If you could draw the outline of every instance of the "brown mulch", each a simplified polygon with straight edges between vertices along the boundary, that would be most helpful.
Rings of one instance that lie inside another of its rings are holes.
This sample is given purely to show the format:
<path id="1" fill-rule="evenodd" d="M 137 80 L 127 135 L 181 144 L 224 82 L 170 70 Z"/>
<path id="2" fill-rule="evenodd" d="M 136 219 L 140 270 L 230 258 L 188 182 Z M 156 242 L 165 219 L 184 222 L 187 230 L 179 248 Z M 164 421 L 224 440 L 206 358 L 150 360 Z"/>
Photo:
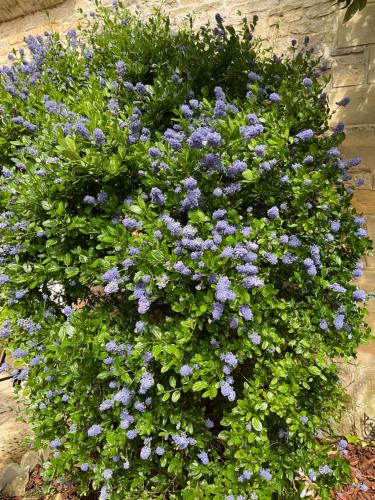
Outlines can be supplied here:
<path id="1" fill-rule="evenodd" d="M 62 483 L 56 480 L 52 481 L 50 484 L 55 494 L 51 495 L 43 495 L 41 487 L 43 486 L 44 482 L 41 476 L 41 471 L 42 467 L 38 464 L 33 470 L 30 475 L 29 481 L 26 488 L 26 494 L 30 496 L 36 496 L 40 491 L 40 495 L 37 500 L 48 500 L 53 499 L 55 495 L 60 494 L 61 500 L 98 500 L 98 493 L 94 492 L 88 496 L 82 497 L 77 497 L 76 491 L 72 483 L 69 481 Z M 14 500 L 19 500 L 17 499 L 11 499 Z"/>
<path id="2" fill-rule="evenodd" d="M 348 453 L 346 457 L 350 465 L 352 472 L 352 482 L 344 487 L 340 492 L 335 492 L 334 498 L 344 500 L 351 500 L 355 499 L 368 500 L 374 500 L 375 496 L 375 446 L 370 446 L 362 447 L 357 445 L 349 444 L 347 449 Z M 363 491 L 367 488 L 367 491 Z"/>

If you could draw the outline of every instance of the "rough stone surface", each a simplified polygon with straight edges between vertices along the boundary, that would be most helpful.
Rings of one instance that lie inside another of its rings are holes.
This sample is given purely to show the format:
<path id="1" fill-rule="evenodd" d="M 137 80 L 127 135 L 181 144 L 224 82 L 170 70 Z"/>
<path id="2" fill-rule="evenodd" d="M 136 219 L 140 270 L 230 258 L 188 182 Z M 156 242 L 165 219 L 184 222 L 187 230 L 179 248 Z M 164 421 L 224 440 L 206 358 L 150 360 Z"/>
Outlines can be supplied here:
<path id="1" fill-rule="evenodd" d="M 340 23 L 338 33 L 338 47 L 346 47 L 351 46 L 366 45 L 375 43 L 375 3 L 369 2 L 366 8 L 360 12 L 348 22 L 344 24 L 343 21 L 343 12 L 340 17 Z"/>
<path id="2" fill-rule="evenodd" d="M 368 215 L 375 215 L 375 195 L 374 191 L 370 190 L 355 191 L 352 201 L 352 205 L 361 213 Z"/>
<path id="3" fill-rule="evenodd" d="M 65 0 L 22 0 L 22 2 L 17 0 L 0 0 L 0 22 L 6 21 L 38 11 L 38 10 L 47 9 L 56 5 L 64 1 Z"/>
<path id="4" fill-rule="evenodd" d="M 40 455 L 38 452 L 30 450 L 25 453 L 22 458 L 20 464 L 21 468 L 28 471 L 29 472 L 37 465 L 42 463 L 42 460 Z"/>
<path id="5" fill-rule="evenodd" d="M 369 48 L 369 59 L 368 78 L 368 83 L 375 83 L 375 45 L 371 45 Z"/>
<path id="6" fill-rule="evenodd" d="M 7 495 L 10 497 L 24 497 L 26 491 L 26 487 L 29 479 L 29 475 L 28 471 L 23 470 L 8 484 L 5 487 L 3 491 L 5 495 Z"/>
<path id="7" fill-rule="evenodd" d="M 10 463 L 4 467 L 0 470 L 0 491 L 3 491 L 7 485 L 11 483 L 17 476 L 18 475 L 22 473 L 22 470 L 20 466 L 16 463 Z"/>
<path id="8" fill-rule="evenodd" d="M 355 434 L 360 436 L 367 441 L 373 441 L 375 438 L 375 400 L 374 396 L 375 390 L 375 367 L 374 363 L 375 351 L 375 341 L 367 346 L 359 348 L 357 358 L 350 363 L 341 366 L 341 378 L 344 386 L 350 398 L 348 405 L 348 410 L 340 424 L 339 430 L 341 434 Z"/>
<path id="9" fill-rule="evenodd" d="M 365 82 L 365 68 L 366 62 L 365 57 L 367 54 L 364 50 L 361 52 L 355 51 L 355 52 L 335 57 L 332 74 L 333 82 L 333 87 L 342 87 L 360 85 Z"/>
<path id="10" fill-rule="evenodd" d="M 334 88 L 330 94 L 330 103 L 334 110 L 337 107 L 334 105 L 345 97 L 350 97 L 350 105 L 338 107 L 335 116 L 335 121 L 343 121 L 348 126 L 368 124 L 374 124 L 375 84 L 369 85 L 360 85 L 348 88 L 349 87 L 344 87 Z"/>
<path id="11" fill-rule="evenodd" d="M 347 137 L 343 147 L 343 152 L 346 158 L 361 156 L 363 160 L 362 164 L 352 172 L 354 182 L 359 177 L 365 178 L 365 183 L 353 198 L 353 205 L 368 218 L 368 231 L 375 244 L 375 46 L 375 0 L 368 0 L 368 6 L 347 23 L 343 24 L 343 14 L 331 0 L 230 0 L 165 0 L 163 4 L 173 23 L 180 23 L 189 13 L 193 16 L 198 27 L 219 11 L 227 21 L 237 26 L 244 15 L 250 20 L 254 14 L 260 14 L 256 33 L 265 45 L 273 47 L 278 53 L 291 53 L 291 38 L 297 38 L 300 44 L 305 35 L 309 35 L 315 51 L 332 71 L 333 77 L 327 88 L 332 109 L 336 109 L 335 103 L 347 95 L 351 98 L 350 106 L 337 108 L 332 120 L 332 126 L 340 120 L 345 121 Z M 1 23 L 1 6 L 13 3 L 21 4 L 15 0 L 0 0 L 0 62 L 5 62 L 9 51 L 22 46 L 24 36 L 41 34 L 46 30 L 56 30 L 63 33 L 80 22 L 81 16 L 78 12 L 79 7 L 86 13 L 94 9 L 93 3 L 87 0 L 47 0 L 22 2 L 22 8 L 34 13 Z M 355 364 L 347 366 L 348 374 L 354 380 L 348 389 L 354 400 L 345 425 L 354 426 L 363 438 L 371 435 L 368 422 L 375 420 L 375 398 L 374 375 L 370 365 L 375 366 L 375 343 L 360 349 Z M 375 290 L 375 257 L 369 256 L 365 261 L 367 265 L 361 285 L 367 290 Z M 127 0 L 127 6 L 133 11 L 138 4 L 142 16 L 147 16 L 152 8 L 161 4 L 161 0 Z M 10 442 L 15 442 L 14 436 L 9 439 L 7 433 L 12 432 L 14 423 L 7 430 L 2 423 L 0 414 L 0 464 L 4 457 L 4 444 L 8 450 Z M 35 11 L 40 2 L 58 4 L 50 9 L 48 18 L 44 9 Z M 375 306 L 370 305 L 368 320 L 371 327 L 375 328 Z M 104 4 L 110 4 L 112 0 L 104 0 Z M 242 14 L 237 16 L 238 9 Z"/>
<path id="12" fill-rule="evenodd" d="M 375 126 L 367 125 L 365 126 L 361 126 L 347 127 L 345 130 L 346 134 L 346 138 L 341 150 L 345 159 L 348 159 L 356 157 L 360 157 L 362 161 L 359 168 L 368 171 L 375 171 L 375 156 L 374 152 L 375 146 Z"/>
<path id="13" fill-rule="evenodd" d="M 19 406 L 15 401 L 11 381 L 0 382 L 0 468 L 11 462 L 19 462 L 26 450 L 24 440 L 30 433 L 29 425 L 21 420 L 17 420 L 21 412 Z"/>

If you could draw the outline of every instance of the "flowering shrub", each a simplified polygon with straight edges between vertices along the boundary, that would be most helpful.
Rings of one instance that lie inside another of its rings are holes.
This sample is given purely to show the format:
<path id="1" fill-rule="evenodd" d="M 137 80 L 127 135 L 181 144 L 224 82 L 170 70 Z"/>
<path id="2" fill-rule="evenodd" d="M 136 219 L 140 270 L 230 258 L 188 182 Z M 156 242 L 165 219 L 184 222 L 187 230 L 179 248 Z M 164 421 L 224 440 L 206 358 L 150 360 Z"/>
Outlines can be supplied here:
<path id="1" fill-rule="evenodd" d="M 369 332 L 363 321 L 365 294 L 350 282 L 362 274 L 359 259 L 370 246 L 362 220 L 350 206 L 349 169 L 360 160 L 343 161 L 337 148 L 344 138 L 342 123 L 330 131 L 328 102 L 319 82 L 318 63 L 304 44 L 300 51 L 292 41 L 292 58 L 281 59 L 261 50 L 251 37 L 257 19 L 236 31 L 216 15 L 216 27 L 170 29 L 169 20 L 158 13 L 144 23 L 118 6 L 111 10 L 100 8 L 79 34 L 71 29 L 63 40 L 56 34 L 27 38 L 28 56 L 21 49 L 1 71 L 2 221 L 0 290 L 9 311 L 0 333 L 7 341 L 15 378 L 21 380 L 37 447 L 50 446 L 52 459 L 46 465 L 46 477 L 70 476 L 81 493 L 100 489 L 100 499 L 179 498 L 249 499 L 290 498 L 305 487 L 328 499 L 330 489 L 345 479 L 342 439 L 334 458 L 328 458 L 330 428 L 341 406 L 342 392 L 333 359 L 350 357 Z"/>

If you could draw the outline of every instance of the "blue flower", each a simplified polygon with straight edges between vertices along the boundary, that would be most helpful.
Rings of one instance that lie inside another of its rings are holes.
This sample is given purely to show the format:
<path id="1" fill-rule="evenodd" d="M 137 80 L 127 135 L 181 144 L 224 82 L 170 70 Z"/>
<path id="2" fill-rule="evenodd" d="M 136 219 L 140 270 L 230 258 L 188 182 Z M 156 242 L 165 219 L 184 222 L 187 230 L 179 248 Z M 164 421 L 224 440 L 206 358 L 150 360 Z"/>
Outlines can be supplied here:
<path id="1" fill-rule="evenodd" d="M 236 399 L 236 394 L 233 388 L 228 382 L 225 381 L 221 383 L 221 394 L 225 397 L 230 401 L 232 402 L 233 401 Z"/>
<path id="2" fill-rule="evenodd" d="M 191 274 L 191 270 L 180 261 L 179 261 L 174 264 L 173 269 L 177 272 L 183 275 L 185 275 L 187 276 Z"/>
<path id="3" fill-rule="evenodd" d="M 65 306 L 62 310 L 63 313 L 67 318 L 68 319 L 73 315 L 74 311 L 71 307 L 67 305 L 68 306 Z"/>
<path id="4" fill-rule="evenodd" d="M 344 325 L 344 321 L 345 317 L 343 314 L 338 314 L 334 319 L 334 325 L 337 330 L 342 329 Z"/>
<path id="5" fill-rule="evenodd" d="M 246 118 L 249 125 L 255 125 L 259 123 L 259 119 L 257 115 L 252 113 L 250 114 L 248 114 Z"/>
<path id="6" fill-rule="evenodd" d="M 272 475 L 269 470 L 270 469 L 260 469 L 260 476 L 267 481 L 270 481 L 272 479 Z"/>
<path id="7" fill-rule="evenodd" d="M 185 377 L 189 376 L 193 373 L 193 369 L 188 365 L 183 365 L 180 370 L 180 374 Z"/>
<path id="8" fill-rule="evenodd" d="M 311 129 L 307 129 L 302 131 L 297 134 L 294 140 L 296 142 L 303 141 L 301 142 L 307 141 L 312 139 L 314 135 L 314 133 Z"/>
<path id="9" fill-rule="evenodd" d="M 140 382 L 140 387 L 139 392 L 140 394 L 144 394 L 155 384 L 154 379 L 152 374 L 148 372 L 144 372 L 146 373 L 143 373 Z"/>
<path id="10" fill-rule="evenodd" d="M 255 332 L 251 333 L 253 334 L 249 334 L 249 338 L 255 346 L 256 345 L 260 345 L 261 342 L 261 338 L 259 334 Z"/>
<path id="11" fill-rule="evenodd" d="M 110 294 L 111 293 L 117 293 L 119 290 L 118 282 L 116 281 L 111 281 L 111 282 L 107 284 L 104 288 L 104 293 Z"/>
<path id="12" fill-rule="evenodd" d="M 267 252 L 264 254 L 268 262 L 272 265 L 277 265 L 278 261 L 278 259 L 276 255 L 270 252 Z"/>
<path id="13" fill-rule="evenodd" d="M 224 302 L 231 301 L 235 300 L 236 296 L 235 292 L 231 291 L 230 288 L 231 283 L 228 277 L 223 277 L 219 279 L 219 280 L 216 287 L 215 296 L 218 301 L 222 303 Z"/>
<path id="14" fill-rule="evenodd" d="M 165 197 L 162 192 L 159 188 L 154 187 L 154 188 L 151 189 L 151 199 L 152 203 L 159 205 L 163 205 L 165 202 Z"/>
<path id="15" fill-rule="evenodd" d="M 108 271 L 101 276 L 102 280 L 108 283 L 115 280 L 118 280 L 120 277 L 119 272 L 117 267 L 113 268 Z"/>
<path id="16" fill-rule="evenodd" d="M 184 104 L 181 107 L 181 111 L 185 118 L 191 118 L 194 114 L 194 112 L 188 105 Z"/>
<path id="17" fill-rule="evenodd" d="M 310 469 L 308 473 L 308 476 L 311 481 L 315 482 L 317 478 L 316 472 L 312 469 Z"/>
<path id="18" fill-rule="evenodd" d="M 248 165 L 244 162 L 239 160 L 235 160 L 231 166 L 227 169 L 227 173 L 230 178 L 234 178 L 238 177 L 241 173 L 245 171 Z"/>
<path id="19" fill-rule="evenodd" d="M 339 106 L 345 107 L 349 104 L 350 100 L 350 98 L 349 97 L 345 97 L 339 101 L 338 101 L 335 103 Z"/>
<path id="20" fill-rule="evenodd" d="M 273 103 L 279 103 L 281 100 L 280 95 L 278 93 L 274 92 L 269 95 L 269 100 Z"/>
<path id="21" fill-rule="evenodd" d="M 146 460 L 150 457 L 151 453 L 151 449 L 148 445 L 142 447 L 140 453 L 140 457 L 142 460 Z"/>
<path id="22" fill-rule="evenodd" d="M 250 308 L 247 304 L 244 304 L 239 307 L 239 310 L 242 316 L 244 317 L 245 321 L 251 321 L 253 318 L 253 314 Z"/>
<path id="23" fill-rule="evenodd" d="M 326 320 L 325 319 L 321 319 L 319 323 L 320 328 L 324 331 L 328 331 L 328 324 Z"/>
<path id="24" fill-rule="evenodd" d="M 266 152 L 267 146 L 263 144 L 255 146 L 254 151 L 257 156 L 264 156 Z"/>
<path id="25" fill-rule="evenodd" d="M 93 134 L 94 140 L 97 146 L 104 146 L 106 142 L 106 138 L 103 132 L 100 128 L 95 128 Z"/>
<path id="26" fill-rule="evenodd" d="M 366 292 L 363 290 L 355 290 L 352 295 L 354 301 L 360 302 L 364 303 L 366 300 Z"/>
<path id="27" fill-rule="evenodd" d="M 116 73 L 120 76 L 122 76 L 125 74 L 126 70 L 126 66 L 124 61 L 120 60 L 118 61 L 117 61 L 115 65 L 115 69 Z"/>
<path id="28" fill-rule="evenodd" d="M 52 448 L 56 448 L 60 446 L 61 446 L 61 441 L 59 439 L 55 439 L 50 442 L 50 447 Z"/>
<path id="29" fill-rule="evenodd" d="M 132 218 L 126 217 L 122 220 L 122 222 L 123 226 L 128 229 L 138 229 L 141 227 L 142 223 Z"/>
<path id="30" fill-rule="evenodd" d="M 220 303 L 214 303 L 213 305 L 212 314 L 213 320 L 217 320 L 221 318 L 224 310 L 224 305 Z"/>
<path id="31" fill-rule="evenodd" d="M 267 215 L 269 219 L 277 219 L 279 216 L 279 209 L 275 206 L 274 206 L 267 211 Z"/>
<path id="32" fill-rule="evenodd" d="M 249 140 L 258 136 L 264 131 L 264 127 L 260 124 L 256 124 L 256 125 L 245 126 L 241 126 L 240 128 L 240 132 L 244 139 Z"/>
<path id="33" fill-rule="evenodd" d="M 194 438 L 188 437 L 184 434 L 180 435 L 176 434 L 177 435 L 172 435 L 172 439 L 178 448 L 182 450 L 188 448 L 189 445 L 193 445 L 197 442 Z"/>
<path id="34" fill-rule="evenodd" d="M 200 149 L 206 146 L 218 147 L 221 142 L 221 138 L 220 134 L 213 130 L 207 127 L 200 127 L 195 131 L 194 131 L 188 140 L 189 147 Z"/>
<path id="35" fill-rule="evenodd" d="M 136 429 L 132 429 L 132 430 L 127 431 L 126 436 L 127 434 L 128 439 L 132 440 L 136 438 L 138 435 L 138 431 Z"/>
<path id="36" fill-rule="evenodd" d="M 104 469 L 103 474 L 103 478 L 107 480 L 112 478 L 113 472 L 111 469 Z"/>
<path id="37" fill-rule="evenodd" d="M 234 368 L 237 366 L 238 362 L 237 357 L 231 352 L 226 352 L 228 353 L 223 353 L 220 355 L 220 359 L 225 363 L 231 367 Z"/>
<path id="38" fill-rule="evenodd" d="M 361 237 L 367 237 L 368 233 L 366 229 L 361 228 L 359 229 L 354 233 L 358 236 Z"/>
<path id="39" fill-rule="evenodd" d="M 95 205 L 96 201 L 94 197 L 89 195 L 87 195 L 83 198 L 83 202 L 86 204 L 91 205 Z"/>
<path id="40" fill-rule="evenodd" d="M 210 418 L 206 418 L 205 420 L 205 424 L 206 428 L 210 429 L 214 427 L 214 423 Z"/>
<path id="41" fill-rule="evenodd" d="M 331 475 L 333 474 L 333 470 L 326 464 L 323 465 L 319 467 L 319 472 L 323 475 Z"/>
<path id="42" fill-rule="evenodd" d="M 335 283 L 327 285 L 329 286 L 327 287 L 337 293 L 344 293 L 346 292 L 346 288 L 335 282 Z"/>
<path id="43" fill-rule="evenodd" d="M 113 406 L 113 401 L 111 400 L 105 400 L 100 404 L 99 409 L 101 412 L 105 411 L 109 409 Z"/>
<path id="44" fill-rule="evenodd" d="M 90 437 L 96 437 L 100 434 L 102 430 L 100 425 L 96 424 L 94 424 L 88 429 L 87 434 Z"/>
<path id="45" fill-rule="evenodd" d="M 207 465 L 209 462 L 210 461 L 207 453 L 203 451 L 199 453 L 197 455 L 203 465 Z"/>
<path id="46" fill-rule="evenodd" d="M 306 87 L 310 87 L 313 85 L 313 81 L 310 78 L 306 77 L 303 80 L 303 85 Z"/>

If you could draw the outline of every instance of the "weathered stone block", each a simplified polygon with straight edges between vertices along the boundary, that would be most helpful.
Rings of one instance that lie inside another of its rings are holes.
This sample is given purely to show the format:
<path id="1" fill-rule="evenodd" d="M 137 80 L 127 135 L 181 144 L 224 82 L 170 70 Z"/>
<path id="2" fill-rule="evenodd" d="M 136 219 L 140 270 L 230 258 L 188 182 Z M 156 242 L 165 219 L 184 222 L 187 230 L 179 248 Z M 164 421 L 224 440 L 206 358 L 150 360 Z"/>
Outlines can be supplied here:
<path id="1" fill-rule="evenodd" d="M 330 94 L 329 99 L 332 109 L 336 108 L 335 103 L 348 96 L 351 100 L 350 104 L 345 107 L 338 107 L 334 117 L 335 121 L 343 120 L 346 125 L 358 125 L 375 124 L 375 116 L 374 112 L 375 106 L 375 84 L 370 85 L 363 85 L 347 88 L 335 88 Z"/>
<path id="2" fill-rule="evenodd" d="M 261 2 L 257 0 L 240 0 L 232 3 L 225 1 L 224 4 L 225 7 L 229 7 L 232 15 L 238 10 L 240 10 L 242 14 L 247 15 L 250 13 L 257 14 L 265 11 L 269 12 L 280 4 L 280 0 L 265 0 Z M 261 14 L 260 18 L 268 16 L 266 14 Z"/>
<path id="3" fill-rule="evenodd" d="M 0 0 L 0 22 L 3 22 L 9 20 L 35 12 L 39 10 L 47 9 L 55 6 L 63 2 L 65 0 L 24 0 L 20 2 L 16 0 Z"/>
<path id="4" fill-rule="evenodd" d="M 281 11 L 277 13 L 270 16 L 269 19 L 269 26 L 274 26 L 278 24 L 293 23 L 298 21 L 302 18 L 303 14 L 303 10 L 299 7 L 297 7 L 285 13 Z"/>
<path id="5" fill-rule="evenodd" d="M 356 285 L 367 292 L 370 292 L 375 291 L 375 269 L 373 268 L 366 268 L 363 276 L 357 281 L 356 280 Z"/>
<path id="6" fill-rule="evenodd" d="M 359 157 L 363 160 L 359 166 L 359 170 L 374 171 L 375 169 L 375 127 L 367 126 L 350 128 L 350 127 L 345 130 L 346 134 L 346 138 L 341 148 L 342 153 L 345 159 L 349 159 L 355 157 Z"/>
<path id="7" fill-rule="evenodd" d="M 368 307 L 368 314 L 365 319 L 365 320 L 370 327 L 372 332 L 372 335 L 375 336 L 375 299 L 371 299 L 369 302 Z M 362 346 L 365 347 L 367 346 Z M 374 360 L 375 362 L 375 357 Z"/>
<path id="8" fill-rule="evenodd" d="M 355 186 L 355 189 L 366 190 L 372 190 L 373 188 L 373 174 L 372 172 L 360 170 L 356 169 L 351 171 L 351 180 L 350 184 Z M 359 184 L 361 185 L 357 185 L 357 181 Z M 359 183 L 363 182 L 363 184 Z"/>
<path id="9" fill-rule="evenodd" d="M 369 48 L 369 58 L 368 77 L 368 83 L 375 83 L 375 45 L 371 45 Z"/>
<path id="10" fill-rule="evenodd" d="M 17 464 L 15 463 L 11 463 L 7 465 L 0 471 L 0 491 L 4 490 L 8 484 L 10 484 L 13 480 L 15 478 L 19 475 L 22 471 L 21 467 Z"/>
<path id="11" fill-rule="evenodd" d="M 361 213 L 367 215 L 375 215 L 375 192 L 370 190 L 361 190 L 359 191 L 355 191 L 352 201 L 352 205 Z"/>
<path id="12" fill-rule="evenodd" d="M 357 358 L 352 360 L 350 364 L 339 364 L 339 369 L 342 383 L 350 399 L 348 406 L 347 411 L 338 427 L 337 432 L 343 435 L 349 433 L 356 434 L 365 441 L 372 441 L 375 437 L 375 366 L 374 362 L 375 358 L 375 341 L 365 346 L 361 346 L 358 350 Z"/>
<path id="13" fill-rule="evenodd" d="M 365 82 L 365 68 L 364 51 L 360 53 L 357 52 L 352 54 L 342 55 L 335 57 L 333 65 L 333 87 L 343 87 L 347 86 L 360 85 Z"/>
<path id="14" fill-rule="evenodd" d="M 346 23 L 343 23 L 344 12 L 341 13 L 338 25 L 338 47 L 344 47 L 364 45 L 375 43 L 375 3 L 368 3 L 365 8 L 354 16 L 351 20 Z"/>
<path id="15" fill-rule="evenodd" d="M 10 483 L 5 486 L 4 490 L 4 494 L 10 497 L 24 497 L 26 491 L 26 487 L 29 479 L 29 475 L 28 471 L 22 470 Z"/>
<path id="16" fill-rule="evenodd" d="M 25 453 L 22 458 L 20 464 L 21 468 L 30 472 L 32 470 L 33 470 L 36 465 L 41 464 L 42 461 L 40 456 L 38 452 L 31 450 Z"/>
<path id="17" fill-rule="evenodd" d="M 375 268 L 375 216 L 373 215 L 367 215 L 366 218 L 366 225 L 369 236 L 371 239 L 373 243 L 374 250 L 373 251 L 374 255 L 366 255 L 366 266 Z M 374 311 L 374 315 L 375 313 L 375 306 L 373 307 Z M 375 282 L 374 284 L 374 289 L 375 287 Z M 375 334 L 375 329 L 374 332 Z"/>
<path id="18" fill-rule="evenodd" d="M 310 7 L 306 9 L 304 9 L 304 13 L 308 19 L 313 19 L 331 15 L 336 9 L 336 6 L 329 1 L 329 2 L 325 1 L 327 2 L 320 2 L 315 5 Z"/>

